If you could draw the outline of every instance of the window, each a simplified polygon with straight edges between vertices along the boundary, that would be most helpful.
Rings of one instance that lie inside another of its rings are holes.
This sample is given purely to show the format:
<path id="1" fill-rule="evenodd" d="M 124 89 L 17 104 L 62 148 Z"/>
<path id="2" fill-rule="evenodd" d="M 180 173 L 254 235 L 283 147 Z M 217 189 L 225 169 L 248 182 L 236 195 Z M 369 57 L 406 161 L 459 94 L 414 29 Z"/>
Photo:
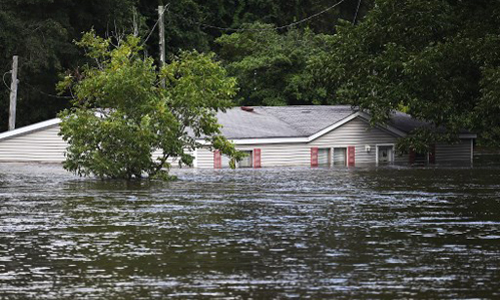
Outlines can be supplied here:
<path id="1" fill-rule="evenodd" d="M 229 168 L 230 166 L 230 158 L 226 155 L 222 155 L 221 160 L 221 167 L 224 168 Z"/>
<path id="2" fill-rule="evenodd" d="M 422 153 L 418 152 L 416 153 L 415 154 L 415 158 L 414 163 L 419 164 L 425 164 L 427 161 L 427 153 Z"/>
<path id="3" fill-rule="evenodd" d="M 252 168 L 253 166 L 253 151 L 249 150 L 251 151 L 240 151 L 247 155 L 246 156 L 242 158 L 242 160 L 238 162 L 238 168 Z"/>
<path id="4" fill-rule="evenodd" d="M 330 153 L 331 153 L 330 148 L 322 148 L 318 149 L 318 166 L 324 166 L 329 167 L 331 162 L 331 158 Z"/>
<path id="5" fill-rule="evenodd" d="M 347 164 L 347 148 L 334 148 L 333 162 L 334 166 L 346 166 Z"/>

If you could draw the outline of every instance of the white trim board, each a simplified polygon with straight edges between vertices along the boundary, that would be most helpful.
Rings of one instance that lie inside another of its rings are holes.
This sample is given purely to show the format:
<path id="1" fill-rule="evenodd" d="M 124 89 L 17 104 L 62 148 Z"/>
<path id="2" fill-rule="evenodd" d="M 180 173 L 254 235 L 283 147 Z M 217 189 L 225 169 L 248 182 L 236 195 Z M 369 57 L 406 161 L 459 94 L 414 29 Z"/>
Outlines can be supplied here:
<path id="1" fill-rule="evenodd" d="M 2 140 L 29 133 L 40 130 L 59 124 L 62 120 L 58 118 L 54 118 L 49 120 L 22 127 L 17 129 L 0 133 L 0 140 Z"/>

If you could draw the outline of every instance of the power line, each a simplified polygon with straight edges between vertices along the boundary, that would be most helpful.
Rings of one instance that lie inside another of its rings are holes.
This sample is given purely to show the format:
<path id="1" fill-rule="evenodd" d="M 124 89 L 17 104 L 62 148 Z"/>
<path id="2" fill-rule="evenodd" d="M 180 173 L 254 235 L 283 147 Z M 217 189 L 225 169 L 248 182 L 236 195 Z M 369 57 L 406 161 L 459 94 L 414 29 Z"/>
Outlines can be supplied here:
<path id="1" fill-rule="evenodd" d="M 144 45 L 148 40 L 151 36 L 154 30 L 158 24 L 160 20 L 161 20 L 163 15 L 167 9 L 169 5 L 168 3 L 164 8 L 160 15 L 156 21 L 153 27 L 150 31 L 146 38 L 143 42 L 142 45 Z"/>
<path id="2" fill-rule="evenodd" d="M 25 82 L 25 84 L 35 91 L 46 96 L 59 99 L 73 99 L 73 97 L 69 96 L 64 96 L 56 95 L 44 92 L 45 91 L 42 91 L 28 83 Z"/>
<path id="3" fill-rule="evenodd" d="M 6 87 L 9 91 L 11 91 L 10 87 L 8 85 L 5 80 L 5 75 L 10 73 L 13 71 L 8 71 L 4 73 L 3 76 L 3 82 Z"/>
<path id="4" fill-rule="evenodd" d="M 345 2 L 347 0 L 341 0 L 333 5 L 321 11 L 303 19 L 289 24 L 275 27 L 271 28 L 236 28 L 224 27 L 216 26 L 195 21 L 193 21 L 194 23 L 207 28 L 217 29 L 223 31 L 232 31 L 236 32 L 247 31 L 271 31 L 283 29 L 295 26 L 308 21 L 323 14 Z"/>
<path id="5" fill-rule="evenodd" d="M 360 8 L 361 2 L 363 0 L 359 0 L 358 3 L 355 13 L 353 21 L 354 26 L 355 25 L 357 20 L 358 14 Z"/>

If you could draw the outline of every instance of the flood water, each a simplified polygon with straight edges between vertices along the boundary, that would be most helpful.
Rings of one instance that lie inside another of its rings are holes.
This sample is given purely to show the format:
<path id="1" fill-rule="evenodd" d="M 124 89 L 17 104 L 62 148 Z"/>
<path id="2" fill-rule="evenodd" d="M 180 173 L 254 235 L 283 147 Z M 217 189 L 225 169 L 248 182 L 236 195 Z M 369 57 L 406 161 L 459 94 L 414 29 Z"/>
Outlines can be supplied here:
<path id="1" fill-rule="evenodd" d="M 461 298 L 500 299 L 500 166 L 420 168 L 394 167 L 339 169 L 313 169 L 305 168 L 242 170 L 173 170 L 180 180 L 171 183 L 104 181 L 76 178 L 58 166 L 40 165 L 0 164 L 0 299 L 190 299 L 270 299 L 275 298 L 322 299 L 381 299 L 404 298 L 438 299 Z"/>

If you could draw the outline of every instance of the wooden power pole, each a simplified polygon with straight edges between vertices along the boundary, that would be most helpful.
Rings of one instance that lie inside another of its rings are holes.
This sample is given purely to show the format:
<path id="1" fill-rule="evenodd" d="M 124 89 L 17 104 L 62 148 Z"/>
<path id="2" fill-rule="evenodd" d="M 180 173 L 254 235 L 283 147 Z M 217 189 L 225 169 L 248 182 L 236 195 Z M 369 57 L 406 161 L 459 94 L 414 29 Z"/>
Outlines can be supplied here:
<path id="1" fill-rule="evenodd" d="M 160 57 L 161 67 L 163 67 L 165 63 L 165 34 L 164 19 L 164 15 L 165 7 L 163 6 L 158 6 L 159 20 L 159 35 Z"/>
<path id="2" fill-rule="evenodd" d="M 138 37 L 139 33 L 138 27 L 137 12 L 137 11 L 134 7 L 133 14 L 133 35 L 136 37 Z"/>
<path id="3" fill-rule="evenodd" d="M 159 20 L 159 36 L 160 56 L 160 68 L 164 66 L 165 64 L 165 35 L 164 18 L 165 6 L 158 6 Z M 165 81 L 164 78 L 161 82 L 161 86 L 165 89 Z"/>
<path id="4" fill-rule="evenodd" d="M 18 78 L 17 80 L 18 64 L 18 56 L 13 56 L 13 61 L 11 74 L 12 76 L 10 90 L 10 100 L 9 119 L 8 130 L 12 130 L 15 129 L 16 113 L 17 92 Z"/>

